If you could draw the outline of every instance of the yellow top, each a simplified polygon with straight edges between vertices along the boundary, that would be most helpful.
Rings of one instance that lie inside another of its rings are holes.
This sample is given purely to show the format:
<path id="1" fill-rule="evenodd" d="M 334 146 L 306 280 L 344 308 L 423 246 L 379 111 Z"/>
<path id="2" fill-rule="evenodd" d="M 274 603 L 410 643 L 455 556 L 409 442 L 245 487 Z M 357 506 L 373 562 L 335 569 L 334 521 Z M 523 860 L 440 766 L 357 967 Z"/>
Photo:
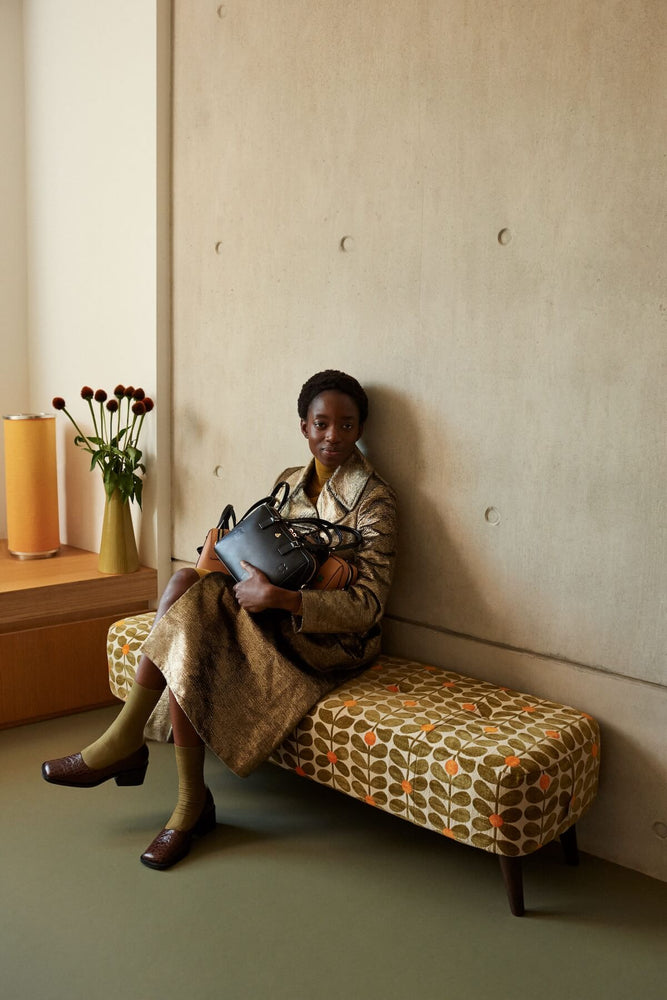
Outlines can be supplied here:
<path id="1" fill-rule="evenodd" d="M 315 459 L 315 468 L 306 489 L 306 494 L 313 504 L 316 505 L 321 492 L 324 486 L 335 470 L 328 468 Z"/>

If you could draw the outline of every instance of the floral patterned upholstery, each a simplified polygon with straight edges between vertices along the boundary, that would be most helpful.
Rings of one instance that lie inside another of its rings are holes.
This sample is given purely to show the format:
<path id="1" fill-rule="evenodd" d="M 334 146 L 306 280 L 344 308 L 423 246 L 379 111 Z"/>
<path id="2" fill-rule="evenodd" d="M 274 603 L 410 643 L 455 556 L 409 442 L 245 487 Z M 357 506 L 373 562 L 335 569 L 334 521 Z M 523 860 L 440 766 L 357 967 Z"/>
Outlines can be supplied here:
<path id="1" fill-rule="evenodd" d="M 599 727 L 591 716 L 575 709 L 464 676 L 442 668 L 384 655 L 370 668 L 321 700 L 270 758 L 274 763 L 443 835 L 508 858 L 529 854 L 562 834 L 578 820 L 596 796 L 600 756 Z M 111 691 L 120 698 L 126 698 L 143 642 L 153 619 L 152 613 L 131 617 L 110 627 L 108 647 Z M 169 726 L 165 703 L 160 703 L 146 733 L 160 739 L 168 738 Z"/>

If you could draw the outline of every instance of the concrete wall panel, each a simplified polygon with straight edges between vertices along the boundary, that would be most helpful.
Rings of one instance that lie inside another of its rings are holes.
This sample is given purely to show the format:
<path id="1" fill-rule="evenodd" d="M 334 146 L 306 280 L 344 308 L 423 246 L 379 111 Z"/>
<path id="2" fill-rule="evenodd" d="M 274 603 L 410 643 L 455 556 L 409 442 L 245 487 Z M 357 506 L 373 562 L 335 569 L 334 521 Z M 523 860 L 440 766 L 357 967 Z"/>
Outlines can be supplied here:
<path id="1" fill-rule="evenodd" d="M 397 630 L 415 627 L 527 651 L 541 687 L 553 663 L 572 663 L 664 686 L 665 506 L 664 495 L 665 256 L 664 169 L 667 9 L 659 0 L 513 3 L 508 0 L 282 0 L 231 0 L 224 4 L 175 2 L 174 304 L 174 557 L 187 561 L 226 501 L 242 509 L 268 488 L 275 473 L 308 457 L 296 425 L 295 399 L 304 378 L 327 365 L 351 370 L 369 387 L 373 408 L 365 439 L 371 459 L 400 492 L 403 529 L 399 572 L 390 610 Z M 577 669 L 567 669 L 571 703 L 577 704 Z M 639 707 L 626 722 L 636 732 L 644 724 Z"/>

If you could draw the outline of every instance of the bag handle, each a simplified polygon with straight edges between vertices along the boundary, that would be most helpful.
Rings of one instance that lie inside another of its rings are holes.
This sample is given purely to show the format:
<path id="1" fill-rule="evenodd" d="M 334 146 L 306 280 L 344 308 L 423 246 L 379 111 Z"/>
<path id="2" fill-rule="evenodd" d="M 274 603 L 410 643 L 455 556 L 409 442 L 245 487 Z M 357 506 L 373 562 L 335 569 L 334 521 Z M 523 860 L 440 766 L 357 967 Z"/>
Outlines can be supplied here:
<path id="1" fill-rule="evenodd" d="M 216 530 L 219 529 L 227 530 L 231 520 L 233 528 L 237 525 L 234 507 L 230 504 L 227 504 L 223 510 L 216 526 Z"/>
<path id="2" fill-rule="evenodd" d="M 253 504 L 244 514 L 241 520 L 245 518 L 253 511 L 260 506 L 265 505 L 274 509 L 278 512 L 282 509 L 289 495 L 290 489 L 289 484 L 285 481 L 280 481 L 273 489 L 270 495 L 259 500 Z M 278 495 L 282 490 L 283 496 L 279 500 Z"/>

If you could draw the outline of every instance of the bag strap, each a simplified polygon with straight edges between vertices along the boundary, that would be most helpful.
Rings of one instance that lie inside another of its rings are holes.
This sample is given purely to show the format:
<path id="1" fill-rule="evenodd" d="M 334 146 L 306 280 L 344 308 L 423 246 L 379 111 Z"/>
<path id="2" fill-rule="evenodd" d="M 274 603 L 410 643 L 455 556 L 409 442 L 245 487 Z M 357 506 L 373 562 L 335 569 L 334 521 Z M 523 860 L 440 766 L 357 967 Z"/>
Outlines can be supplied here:
<path id="1" fill-rule="evenodd" d="M 304 517 L 300 518 L 286 518 L 285 522 L 307 537 L 308 532 L 300 529 L 310 529 L 310 533 L 317 532 L 324 536 L 321 540 L 307 539 L 308 542 L 318 549 L 327 549 L 331 551 L 337 548 L 358 548 L 362 543 L 363 537 L 357 529 L 342 525 L 333 523 L 317 517 Z M 344 539 L 344 532 L 351 536 L 351 541 L 347 542 Z"/>

